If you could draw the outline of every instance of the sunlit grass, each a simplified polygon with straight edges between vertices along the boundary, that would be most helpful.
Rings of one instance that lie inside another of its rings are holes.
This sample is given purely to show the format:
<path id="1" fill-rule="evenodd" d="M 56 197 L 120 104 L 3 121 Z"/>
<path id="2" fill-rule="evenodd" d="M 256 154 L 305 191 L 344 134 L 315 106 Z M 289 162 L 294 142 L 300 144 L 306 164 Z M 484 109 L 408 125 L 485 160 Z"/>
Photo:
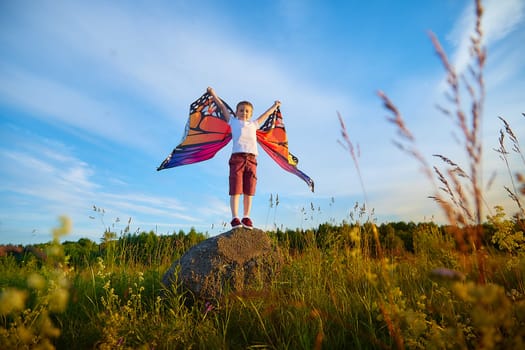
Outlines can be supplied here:
<path id="1" fill-rule="evenodd" d="M 476 284 L 478 273 L 476 256 L 456 250 L 454 240 L 434 225 L 418 225 L 413 229 L 414 254 L 405 251 L 394 254 L 384 250 L 381 258 L 374 246 L 373 227 L 368 222 L 351 224 L 324 225 L 314 230 L 300 232 L 300 238 L 290 239 L 297 231 L 270 233 L 285 253 L 286 266 L 269 284 L 249 293 L 229 294 L 212 305 L 201 300 L 191 306 L 186 306 L 184 295 L 176 291 L 162 294 L 160 280 L 165 268 L 160 268 L 155 261 L 124 267 L 125 263 L 99 258 L 79 269 L 59 264 L 51 266 L 46 262 L 40 265 L 31 260 L 21 263 L 7 257 L 2 258 L 0 281 L 1 343 L 17 347 L 32 346 L 67 348 L 181 348 L 269 348 L 273 349 L 352 348 L 473 348 L 486 344 L 496 348 L 519 345 L 524 336 L 525 308 L 525 256 L 491 248 L 487 252 L 485 268 L 486 284 Z M 387 237 L 380 233 L 381 242 Z"/>

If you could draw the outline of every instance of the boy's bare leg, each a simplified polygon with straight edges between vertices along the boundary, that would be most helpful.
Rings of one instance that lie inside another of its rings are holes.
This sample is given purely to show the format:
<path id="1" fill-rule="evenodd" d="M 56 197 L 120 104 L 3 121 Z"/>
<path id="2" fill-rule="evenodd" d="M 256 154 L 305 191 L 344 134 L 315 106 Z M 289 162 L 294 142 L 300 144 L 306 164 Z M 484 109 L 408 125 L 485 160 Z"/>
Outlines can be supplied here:
<path id="1" fill-rule="evenodd" d="M 243 217 L 249 217 L 250 215 L 252 203 L 252 200 L 253 196 L 248 195 L 244 195 L 243 197 L 244 213 L 243 211 L 244 215 Z"/>
<path id="2" fill-rule="evenodd" d="M 238 217 L 238 212 L 240 195 L 238 194 L 234 195 L 231 195 L 230 198 L 230 205 L 232 216 L 232 218 Z"/>

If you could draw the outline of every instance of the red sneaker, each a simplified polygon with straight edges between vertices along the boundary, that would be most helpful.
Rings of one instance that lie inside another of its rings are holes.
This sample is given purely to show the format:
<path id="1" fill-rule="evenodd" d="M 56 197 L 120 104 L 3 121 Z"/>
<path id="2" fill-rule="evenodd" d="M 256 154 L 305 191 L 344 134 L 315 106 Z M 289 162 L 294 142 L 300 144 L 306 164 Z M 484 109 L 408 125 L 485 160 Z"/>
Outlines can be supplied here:
<path id="1" fill-rule="evenodd" d="M 252 230 L 253 228 L 253 224 L 250 218 L 246 217 L 242 219 L 242 226 L 247 229 Z"/>
<path id="2" fill-rule="evenodd" d="M 240 218 L 234 218 L 231 222 L 232 229 L 236 229 L 242 227 L 243 225 L 239 219 Z"/>

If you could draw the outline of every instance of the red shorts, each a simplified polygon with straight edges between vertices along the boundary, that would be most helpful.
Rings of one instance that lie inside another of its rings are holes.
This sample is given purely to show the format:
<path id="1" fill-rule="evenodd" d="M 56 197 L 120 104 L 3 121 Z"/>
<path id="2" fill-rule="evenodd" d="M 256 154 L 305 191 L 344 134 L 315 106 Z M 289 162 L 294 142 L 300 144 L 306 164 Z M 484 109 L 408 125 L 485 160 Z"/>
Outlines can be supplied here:
<path id="1" fill-rule="evenodd" d="M 229 163 L 230 168 L 229 183 L 229 194 L 234 195 L 241 194 L 253 196 L 255 193 L 256 183 L 257 179 L 256 174 L 257 162 L 255 154 L 245 153 L 233 153 L 230 158 Z"/>

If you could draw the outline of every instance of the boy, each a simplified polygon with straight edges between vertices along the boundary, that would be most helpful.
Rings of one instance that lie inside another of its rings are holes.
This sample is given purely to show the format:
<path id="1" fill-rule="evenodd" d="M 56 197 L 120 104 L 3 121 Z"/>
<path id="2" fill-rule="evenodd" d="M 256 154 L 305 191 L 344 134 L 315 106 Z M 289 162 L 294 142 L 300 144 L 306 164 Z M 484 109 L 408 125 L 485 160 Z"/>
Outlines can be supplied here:
<path id="1" fill-rule="evenodd" d="M 242 227 L 249 229 L 253 229 L 253 224 L 250 218 L 250 214 L 252 202 L 252 198 L 255 193 L 256 183 L 256 172 L 257 162 L 256 157 L 258 154 L 256 131 L 264 122 L 280 105 L 280 101 L 275 101 L 272 106 L 255 120 L 250 120 L 253 112 L 253 105 L 247 101 L 242 101 L 237 104 L 234 118 L 230 118 L 230 114 L 226 106 L 211 87 L 207 87 L 207 91 L 221 110 L 231 128 L 233 145 L 232 150 L 232 154 L 229 161 L 230 172 L 229 179 L 229 185 L 230 205 L 232 216 L 231 226 L 234 229 Z M 243 217 L 241 221 L 239 218 L 238 212 L 240 197 L 243 193 Z"/>

